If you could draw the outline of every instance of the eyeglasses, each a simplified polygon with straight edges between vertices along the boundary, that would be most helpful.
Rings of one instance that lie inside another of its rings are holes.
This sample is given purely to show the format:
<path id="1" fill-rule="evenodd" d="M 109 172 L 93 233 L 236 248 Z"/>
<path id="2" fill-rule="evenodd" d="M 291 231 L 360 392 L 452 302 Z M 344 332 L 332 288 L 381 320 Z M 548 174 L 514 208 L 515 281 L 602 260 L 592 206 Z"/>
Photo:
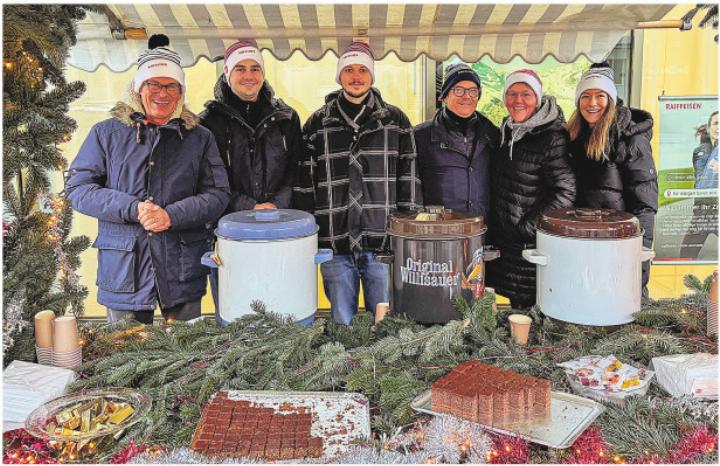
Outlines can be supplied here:
<path id="1" fill-rule="evenodd" d="M 462 97 L 466 95 L 472 98 L 477 98 L 479 94 L 479 88 L 464 88 L 458 86 L 451 89 L 454 96 L 458 97 Z"/>
<path id="2" fill-rule="evenodd" d="M 152 81 L 146 81 L 145 84 L 148 88 L 152 94 L 160 93 L 164 88 L 168 94 L 174 96 L 179 94 L 181 90 L 181 85 L 176 83 L 170 83 L 165 85 Z"/>

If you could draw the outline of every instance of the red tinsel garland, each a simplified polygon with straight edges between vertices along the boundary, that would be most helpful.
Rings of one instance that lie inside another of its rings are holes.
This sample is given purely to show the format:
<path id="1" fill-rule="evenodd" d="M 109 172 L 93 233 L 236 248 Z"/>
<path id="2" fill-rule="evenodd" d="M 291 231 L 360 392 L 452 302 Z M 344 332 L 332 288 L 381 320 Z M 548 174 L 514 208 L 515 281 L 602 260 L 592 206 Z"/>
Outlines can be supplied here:
<path id="1" fill-rule="evenodd" d="M 712 434 L 707 425 L 695 425 L 684 433 L 681 437 L 680 441 L 676 443 L 670 451 L 665 462 L 675 464 L 686 464 L 695 462 L 700 457 L 718 450 L 718 433 Z"/>
<path id="2" fill-rule="evenodd" d="M 663 457 L 656 453 L 646 452 L 631 462 L 639 464 L 688 464 L 696 462 L 701 456 L 712 453 L 718 450 L 718 434 L 713 434 L 706 425 L 696 425 L 682 433 L 679 441 L 670 449 L 668 454 Z M 610 448 L 605 442 L 598 426 L 591 426 L 579 437 L 570 449 L 570 454 L 559 461 L 564 464 L 594 464 L 625 463 L 625 459 L 615 454 L 611 453 Z"/>
<path id="3" fill-rule="evenodd" d="M 110 464 L 126 464 L 133 458 L 143 453 L 157 454 L 163 450 L 161 448 L 153 445 L 141 444 L 137 444 L 134 442 L 134 438 L 131 438 L 129 443 L 125 445 L 117 452 L 113 455 L 110 461 Z"/>
<path id="4" fill-rule="evenodd" d="M 3 443 L 4 447 L 3 464 L 53 464 L 58 463 L 54 453 L 50 448 L 46 440 L 36 438 L 29 434 L 26 430 L 22 428 L 8 431 L 3 433 Z"/>
<path id="5" fill-rule="evenodd" d="M 567 457 L 563 458 L 560 462 L 564 464 L 606 464 L 612 462 L 613 455 L 609 454 L 610 448 L 605 444 L 599 427 L 595 426 L 591 426 L 576 440 L 570 449 L 572 453 Z"/>
<path id="6" fill-rule="evenodd" d="M 486 459 L 490 464 L 523 464 L 528 462 L 529 454 L 528 442 L 520 437 L 503 435 L 491 436 L 493 442 L 493 446 Z"/>

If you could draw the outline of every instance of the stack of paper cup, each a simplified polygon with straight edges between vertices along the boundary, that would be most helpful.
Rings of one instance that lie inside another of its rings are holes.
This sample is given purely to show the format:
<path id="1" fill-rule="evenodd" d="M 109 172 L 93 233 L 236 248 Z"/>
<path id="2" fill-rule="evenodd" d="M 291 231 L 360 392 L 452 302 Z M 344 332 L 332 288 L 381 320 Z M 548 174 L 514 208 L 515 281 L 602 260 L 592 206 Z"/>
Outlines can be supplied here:
<path id="1" fill-rule="evenodd" d="M 53 311 L 49 310 L 45 310 L 37 313 L 34 317 L 35 341 L 35 345 L 38 363 L 44 365 L 52 365 L 53 339 L 52 321 L 55 319 L 55 315 Z"/>
<path id="2" fill-rule="evenodd" d="M 717 270 L 713 272 L 713 280 L 709 292 L 709 297 L 707 311 L 707 335 L 716 335 L 718 332 L 718 272 Z"/>
<path id="3" fill-rule="evenodd" d="M 79 338 L 76 320 L 74 316 L 64 316 L 56 318 L 53 322 L 53 346 L 52 365 L 57 367 L 70 368 L 74 368 L 78 366 L 82 363 L 82 349 L 79 343 Z"/>

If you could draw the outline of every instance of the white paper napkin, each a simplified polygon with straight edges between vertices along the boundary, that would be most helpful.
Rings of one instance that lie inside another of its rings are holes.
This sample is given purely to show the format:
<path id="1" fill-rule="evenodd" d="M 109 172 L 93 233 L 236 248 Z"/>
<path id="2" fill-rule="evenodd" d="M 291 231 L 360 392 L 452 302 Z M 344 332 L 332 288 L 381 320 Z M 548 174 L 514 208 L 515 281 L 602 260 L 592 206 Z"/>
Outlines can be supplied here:
<path id="1" fill-rule="evenodd" d="M 33 410 L 45 402 L 64 394 L 68 385 L 76 379 L 76 373 L 68 369 L 42 365 L 23 361 L 12 361 L 3 372 L 3 432 L 24 426 L 25 419 Z"/>

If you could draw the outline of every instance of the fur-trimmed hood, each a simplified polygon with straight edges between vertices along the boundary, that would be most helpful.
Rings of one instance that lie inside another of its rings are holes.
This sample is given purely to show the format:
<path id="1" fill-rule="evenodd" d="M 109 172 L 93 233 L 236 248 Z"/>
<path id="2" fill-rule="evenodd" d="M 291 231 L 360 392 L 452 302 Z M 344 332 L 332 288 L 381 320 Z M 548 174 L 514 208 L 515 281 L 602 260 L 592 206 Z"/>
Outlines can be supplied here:
<path id="1" fill-rule="evenodd" d="M 110 111 L 111 116 L 127 126 L 132 127 L 136 126 L 136 123 L 145 119 L 145 111 L 141 99 L 140 94 L 135 92 L 130 87 L 127 99 L 130 103 L 119 101 L 115 105 Z M 184 104 L 184 99 L 181 99 L 178 106 L 167 124 L 179 119 L 186 130 L 191 130 L 199 125 L 199 117 L 188 109 Z"/>

